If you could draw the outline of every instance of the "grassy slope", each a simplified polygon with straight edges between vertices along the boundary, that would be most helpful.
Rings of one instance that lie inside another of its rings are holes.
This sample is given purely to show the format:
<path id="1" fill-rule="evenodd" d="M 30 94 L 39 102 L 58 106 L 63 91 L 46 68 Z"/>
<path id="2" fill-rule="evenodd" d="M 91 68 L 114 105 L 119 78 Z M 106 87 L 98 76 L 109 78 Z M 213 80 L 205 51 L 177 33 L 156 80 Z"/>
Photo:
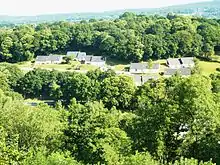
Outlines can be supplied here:
<path id="1" fill-rule="evenodd" d="M 53 69 L 60 71 L 73 71 L 75 66 L 79 65 L 81 71 L 92 70 L 93 70 L 98 68 L 96 66 L 88 65 L 80 65 L 80 64 L 76 62 L 72 62 L 72 64 L 56 64 L 38 65 L 34 65 L 29 62 L 25 63 L 18 64 L 18 65 L 22 70 L 27 71 L 31 68 L 39 68 L 52 70 Z M 220 68 L 220 62 L 214 62 L 200 61 L 199 64 L 203 74 L 208 75 L 216 71 L 216 68 Z M 107 65 L 109 66 L 116 71 L 123 71 L 127 68 L 129 67 L 129 63 L 117 61 L 118 60 L 114 60 L 112 61 L 107 61 Z M 160 72 L 163 72 L 165 68 L 167 68 L 166 64 L 166 60 L 157 60 L 159 61 L 155 61 L 155 63 L 161 63 Z"/>

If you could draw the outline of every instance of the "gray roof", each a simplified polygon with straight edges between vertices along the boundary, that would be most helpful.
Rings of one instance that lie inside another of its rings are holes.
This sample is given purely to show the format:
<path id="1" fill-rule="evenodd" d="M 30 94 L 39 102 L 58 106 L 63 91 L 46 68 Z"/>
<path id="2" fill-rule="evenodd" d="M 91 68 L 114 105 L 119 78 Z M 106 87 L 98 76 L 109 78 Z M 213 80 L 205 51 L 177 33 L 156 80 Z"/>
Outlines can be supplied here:
<path id="1" fill-rule="evenodd" d="M 50 55 L 49 58 L 50 61 L 59 61 L 63 59 L 63 56 L 57 55 Z"/>
<path id="2" fill-rule="evenodd" d="M 167 59 L 167 63 L 170 65 L 181 65 L 180 60 L 177 58 L 169 58 L 171 59 Z"/>
<path id="3" fill-rule="evenodd" d="M 183 76 L 187 76 L 191 75 L 191 69 L 187 68 L 183 68 L 179 69 L 166 69 L 164 73 L 164 75 L 173 76 L 171 75 L 179 74 Z"/>
<path id="4" fill-rule="evenodd" d="M 154 63 L 156 64 L 153 64 L 151 69 L 160 69 L 160 64 L 158 63 Z"/>
<path id="5" fill-rule="evenodd" d="M 85 60 L 86 54 L 85 52 L 79 52 L 76 57 L 78 60 Z"/>
<path id="6" fill-rule="evenodd" d="M 79 52 L 80 51 L 68 51 L 67 54 L 67 56 L 73 56 L 71 55 L 77 56 Z"/>
<path id="7" fill-rule="evenodd" d="M 160 68 L 160 64 L 159 63 L 155 63 L 151 65 L 153 66 L 150 68 L 149 67 L 147 63 L 131 63 L 130 68 L 131 69 L 136 69 L 141 70 L 146 69 L 159 69 Z"/>
<path id="8" fill-rule="evenodd" d="M 47 56 L 38 56 L 36 57 L 36 61 L 40 62 L 53 61 L 58 61 L 62 60 L 63 56 L 57 55 L 51 55 Z"/>
<path id="9" fill-rule="evenodd" d="M 140 70 L 147 69 L 147 64 L 145 63 L 131 63 L 130 68 L 131 69 L 139 69 Z"/>
<path id="10" fill-rule="evenodd" d="M 103 57 L 101 56 L 92 56 L 91 62 L 104 62 Z"/>
<path id="11" fill-rule="evenodd" d="M 87 55 L 85 58 L 86 63 L 87 62 L 91 62 L 93 56 L 91 55 Z"/>
<path id="12" fill-rule="evenodd" d="M 135 82 L 136 83 L 140 84 L 140 85 L 145 83 L 150 80 L 155 80 L 159 79 L 159 76 L 153 75 L 142 75 L 144 76 L 137 75 L 133 75 L 133 78 Z"/>
<path id="13" fill-rule="evenodd" d="M 36 59 L 36 61 L 41 62 L 50 61 L 49 58 L 49 56 L 37 56 Z"/>
<path id="14" fill-rule="evenodd" d="M 84 57 L 86 56 L 86 52 L 78 52 L 77 57 L 77 58 Z"/>
<path id="15" fill-rule="evenodd" d="M 192 57 L 184 57 L 180 59 L 182 64 L 191 65 L 195 64 L 194 63 L 194 58 Z"/>

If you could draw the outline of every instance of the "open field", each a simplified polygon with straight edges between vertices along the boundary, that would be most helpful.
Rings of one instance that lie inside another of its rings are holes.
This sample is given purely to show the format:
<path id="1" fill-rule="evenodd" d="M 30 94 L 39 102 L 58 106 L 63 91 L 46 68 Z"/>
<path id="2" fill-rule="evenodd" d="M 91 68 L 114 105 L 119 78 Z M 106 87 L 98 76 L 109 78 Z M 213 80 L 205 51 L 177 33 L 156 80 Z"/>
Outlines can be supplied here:
<path id="1" fill-rule="evenodd" d="M 19 68 L 20 68 L 25 71 L 27 71 L 31 70 L 35 68 L 38 68 L 52 70 L 54 69 L 60 71 L 72 71 L 76 70 L 80 72 L 80 71 L 85 72 L 85 71 L 94 70 L 98 68 L 99 67 L 91 65 L 85 64 L 81 64 L 78 62 L 74 61 L 70 63 L 72 64 L 50 64 L 40 65 L 36 65 L 30 62 L 20 63 L 17 64 Z M 202 73 L 202 74 L 209 75 L 212 73 L 216 72 L 216 68 L 220 68 L 220 62 L 219 62 L 200 61 L 199 60 L 199 65 L 201 69 Z M 122 62 L 115 60 L 111 61 L 107 61 L 107 66 L 108 66 L 117 72 L 123 72 L 128 70 L 130 64 L 125 62 Z M 155 63 L 160 63 L 160 72 L 162 72 L 167 68 L 166 64 L 166 60 L 158 60 L 156 61 L 152 61 Z M 220 59 L 218 56 L 219 60 L 220 60 Z"/>
<path id="2" fill-rule="evenodd" d="M 216 69 L 219 68 L 220 68 L 220 63 L 216 62 L 211 62 L 201 61 L 200 60 L 199 65 L 203 74 L 207 75 L 211 75 L 209 74 L 216 72 Z"/>

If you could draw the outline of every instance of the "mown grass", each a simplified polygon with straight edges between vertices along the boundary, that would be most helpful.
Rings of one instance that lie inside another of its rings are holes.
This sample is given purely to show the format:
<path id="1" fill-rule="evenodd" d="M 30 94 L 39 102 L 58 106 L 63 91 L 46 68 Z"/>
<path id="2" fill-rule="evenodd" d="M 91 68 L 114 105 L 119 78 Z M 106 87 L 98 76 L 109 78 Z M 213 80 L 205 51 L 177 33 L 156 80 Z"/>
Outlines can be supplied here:
<path id="1" fill-rule="evenodd" d="M 201 61 L 200 60 L 199 65 L 203 74 L 209 75 L 210 74 L 216 72 L 216 69 L 219 68 L 220 68 L 220 63 L 218 62 L 213 62 Z"/>
<path id="2" fill-rule="evenodd" d="M 30 62 L 28 62 L 18 63 L 17 66 L 23 70 L 27 69 L 28 68 L 39 68 L 52 70 L 53 69 L 60 71 L 73 71 L 78 68 L 80 70 L 85 71 L 94 70 L 98 68 L 99 67 L 91 65 L 83 64 L 78 63 L 80 62 L 74 61 L 70 63 L 72 64 L 50 64 L 40 65 L 36 65 Z M 203 74 L 208 75 L 215 72 L 217 68 L 220 68 L 220 62 L 219 62 L 200 61 L 199 60 L 199 65 Z M 108 60 L 107 62 L 107 66 L 110 66 L 113 70 L 118 71 L 125 71 L 129 68 L 130 64 L 126 62 L 120 62 L 119 60 L 115 60 L 111 61 Z M 158 60 L 156 61 L 152 61 L 155 63 L 160 63 L 160 72 L 162 72 L 167 68 L 166 64 L 166 60 Z M 219 56 L 215 56 L 215 61 L 220 60 L 220 58 Z"/>

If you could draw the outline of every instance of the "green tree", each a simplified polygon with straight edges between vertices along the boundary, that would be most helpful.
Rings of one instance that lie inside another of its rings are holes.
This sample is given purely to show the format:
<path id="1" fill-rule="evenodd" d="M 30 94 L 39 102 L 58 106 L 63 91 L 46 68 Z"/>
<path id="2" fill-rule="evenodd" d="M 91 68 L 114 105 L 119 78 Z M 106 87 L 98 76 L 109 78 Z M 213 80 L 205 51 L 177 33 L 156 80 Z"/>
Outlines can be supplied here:
<path id="1" fill-rule="evenodd" d="M 104 105 L 110 109 L 114 106 L 118 108 L 119 109 L 128 110 L 131 102 L 131 100 L 135 91 L 135 86 L 133 80 L 129 77 L 122 75 L 120 76 L 118 76 L 107 78 L 101 83 L 101 100 L 103 101 Z"/>

